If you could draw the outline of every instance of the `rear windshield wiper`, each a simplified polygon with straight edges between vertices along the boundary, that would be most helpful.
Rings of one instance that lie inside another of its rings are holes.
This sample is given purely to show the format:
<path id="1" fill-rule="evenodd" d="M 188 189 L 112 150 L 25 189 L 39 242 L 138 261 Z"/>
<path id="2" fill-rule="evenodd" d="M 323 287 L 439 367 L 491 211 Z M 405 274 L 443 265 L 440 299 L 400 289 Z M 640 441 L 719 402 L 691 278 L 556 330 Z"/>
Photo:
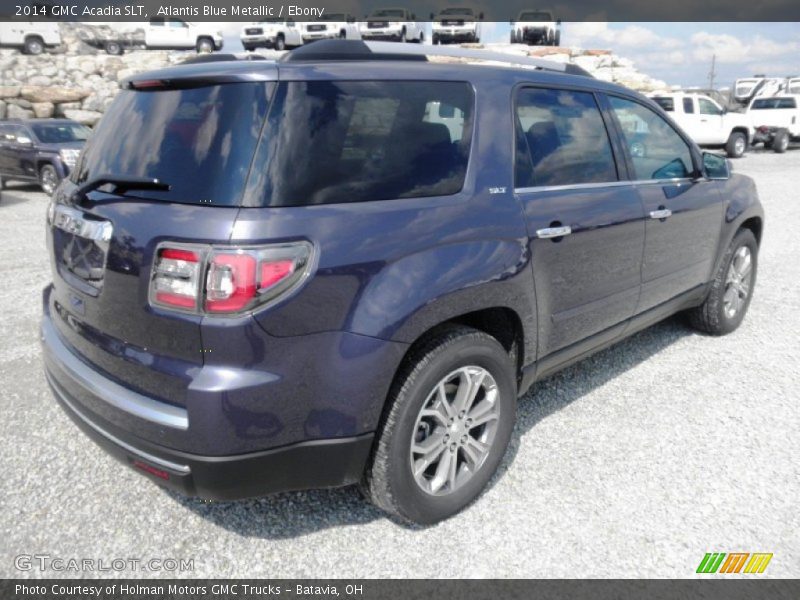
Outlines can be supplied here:
<path id="1" fill-rule="evenodd" d="M 93 178 L 79 186 L 73 193 L 73 199 L 78 200 L 86 197 L 86 194 L 103 186 L 109 184 L 114 186 L 114 193 L 122 194 L 129 190 L 169 191 L 171 188 L 170 184 L 165 183 L 156 178 L 141 177 L 133 176 L 118 176 L 107 174 Z"/>

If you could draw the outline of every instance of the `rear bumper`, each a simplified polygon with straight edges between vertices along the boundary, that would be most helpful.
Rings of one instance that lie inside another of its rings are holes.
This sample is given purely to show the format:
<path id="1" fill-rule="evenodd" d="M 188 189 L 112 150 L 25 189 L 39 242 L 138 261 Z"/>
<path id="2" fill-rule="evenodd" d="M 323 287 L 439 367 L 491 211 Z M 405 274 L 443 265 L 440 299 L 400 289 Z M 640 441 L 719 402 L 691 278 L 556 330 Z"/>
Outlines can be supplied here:
<path id="1" fill-rule="evenodd" d="M 371 433 L 353 437 L 303 442 L 269 450 L 231 456 L 207 456 L 177 451 L 140 439 L 91 414 L 80 405 L 59 382 L 46 361 L 45 372 L 49 384 L 60 406 L 85 434 L 115 458 L 158 484 L 186 495 L 216 500 L 233 500 L 260 496 L 283 491 L 343 486 L 357 482 L 360 478 L 369 454 L 373 437 Z"/>

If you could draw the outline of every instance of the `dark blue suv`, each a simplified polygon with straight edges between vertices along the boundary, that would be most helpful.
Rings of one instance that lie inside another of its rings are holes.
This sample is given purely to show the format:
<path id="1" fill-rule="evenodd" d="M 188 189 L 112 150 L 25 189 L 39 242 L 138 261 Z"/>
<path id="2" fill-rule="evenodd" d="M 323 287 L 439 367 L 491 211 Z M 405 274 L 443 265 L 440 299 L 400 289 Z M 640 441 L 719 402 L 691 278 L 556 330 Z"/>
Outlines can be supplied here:
<path id="1" fill-rule="evenodd" d="M 88 128 L 74 121 L 66 119 L 28 119 L 20 120 L 0 121 L 0 190 L 10 180 L 38 183 L 46 194 L 52 194 L 61 179 L 69 175 L 90 132 Z"/>
<path id="2" fill-rule="evenodd" d="M 576 68 L 536 63 L 539 69 L 427 62 L 423 49 L 333 40 L 298 49 L 279 61 L 220 61 L 180 66 L 130 77 L 97 128 L 71 177 L 58 188 L 48 214 L 53 283 L 44 290 L 42 334 L 48 380 L 60 404 L 78 425 L 109 452 L 161 485 L 210 499 L 238 499 L 277 491 L 357 484 L 376 505 L 411 522 L 431 523 L 456 513 L 478 495 L 501 462 L 514 425 L 517 400 L 533 382 L 676 312 L 687 311 L 693 324 L 711 334 L 726 334 L 740 325 L 752 296 L 764 216 L 752 180 L 730 173 L 725 158 L 702 153 L 657 105 L 632 91 L 588 77 Z"/>

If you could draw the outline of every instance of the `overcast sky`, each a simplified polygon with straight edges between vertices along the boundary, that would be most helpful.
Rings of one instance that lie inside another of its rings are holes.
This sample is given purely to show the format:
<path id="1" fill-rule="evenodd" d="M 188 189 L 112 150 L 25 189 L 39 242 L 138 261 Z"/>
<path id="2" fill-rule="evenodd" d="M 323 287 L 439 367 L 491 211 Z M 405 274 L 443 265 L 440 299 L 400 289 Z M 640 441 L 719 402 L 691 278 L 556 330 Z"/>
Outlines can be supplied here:
<path id="1" fill-rule="evenodd" d="M 800 75 L 800 23 L 618 23 L 584 22 L 562 24 L 562 45 L 598 49 L 609 49 L 621 56 L 633 60 L 640 71 L 671 84 L 687 86 L 703 86 L 707 84 L 712 55 L 716 54 L 716 87 L 730 86 L 736 78 L 764 73 L 769 76 Z M 485 22 L 483 42 L 508 42 L 510 27 L 508 23 Z M 239 35 L 243 23 L 219 23 L 225 35 L 226 50 L 242 51 Z"/>

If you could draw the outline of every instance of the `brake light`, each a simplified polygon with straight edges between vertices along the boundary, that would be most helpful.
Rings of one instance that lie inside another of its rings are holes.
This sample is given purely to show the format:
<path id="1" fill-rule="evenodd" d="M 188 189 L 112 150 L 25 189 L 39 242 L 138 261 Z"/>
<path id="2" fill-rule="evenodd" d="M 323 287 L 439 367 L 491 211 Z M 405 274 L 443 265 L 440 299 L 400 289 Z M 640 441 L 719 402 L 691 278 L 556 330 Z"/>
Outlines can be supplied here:
<path id="1" fill-rule="evenodd" d="M 264 304 L 296 288 L 309 270 L 312 246 L 306 242 L 251 247 L 215 247 L 198 245 L 164 244 L 158 250 L 151 283 L 150 296 L 152 304 L 196 313 L 219 314 L 237 314 Z"/>
<path id="2" fill-rule="evenodd" d="M 185 309 L 193 310 L 198 307 L 199 279 L 201 264 L 199 252 L 176 247 L 163 247 L 158 250 L 151 287 L 151 296 L 157 304 Z"/>

